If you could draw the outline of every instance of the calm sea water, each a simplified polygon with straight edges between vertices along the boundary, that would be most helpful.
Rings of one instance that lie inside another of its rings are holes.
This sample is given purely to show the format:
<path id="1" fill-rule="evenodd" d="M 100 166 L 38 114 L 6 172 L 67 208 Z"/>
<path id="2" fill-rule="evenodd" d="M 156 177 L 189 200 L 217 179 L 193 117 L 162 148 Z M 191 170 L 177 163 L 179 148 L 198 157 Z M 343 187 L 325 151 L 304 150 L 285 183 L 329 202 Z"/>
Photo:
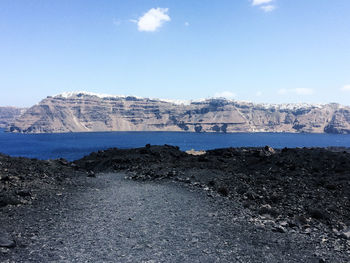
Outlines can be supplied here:
<path id="1" fill-rule="evenodd" d="M 42 159 L 46 159 L 65 158 L 69 160 L 73 160 L 78 159 L 94 151 L 105 149 L 112 147 L 127 148 L 141 147 L 148 143 L 155 145 L 162 145 L 166 144 L 179 146 L 181 150 L 195 149 L 198 150 L 204 150 L 227 147 L 262 146 L 269 145 L 275 148 L 292 147 L 306 147 L 317 146 L 321 147 L 332 146 L 343 146 L 350 147 L 350 135 L 314 134 L 267 133 L 240 133 L 228 134 L 194 133 L 168 132 L 108 132 L 86 133 L 44 134 L 24 134 L 6 133 L 0 129 L 0 152 L 13 156 L 21 156 Z"/>

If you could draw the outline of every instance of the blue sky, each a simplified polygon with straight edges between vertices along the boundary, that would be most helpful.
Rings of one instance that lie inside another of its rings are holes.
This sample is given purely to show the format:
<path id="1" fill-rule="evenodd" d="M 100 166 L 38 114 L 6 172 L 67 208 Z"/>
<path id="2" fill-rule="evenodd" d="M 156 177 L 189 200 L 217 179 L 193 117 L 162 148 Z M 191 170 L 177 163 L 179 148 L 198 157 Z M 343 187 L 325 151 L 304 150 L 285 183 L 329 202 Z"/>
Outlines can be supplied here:
<path id="1" fill-rule="evenodd" d="M 0 0 L 0 105 L 31 106 L 47 96 L 69 91 L 87 91 L 101 93 L 131 95 L 154 98 L 191 99 L 225 96 L 240 100 L 271 103 L 300 102 L 320 103 L 335 102 L 350 105 L 350 0 L 197 0 L 111 0 L 107 1 L 77 0 Z"/>

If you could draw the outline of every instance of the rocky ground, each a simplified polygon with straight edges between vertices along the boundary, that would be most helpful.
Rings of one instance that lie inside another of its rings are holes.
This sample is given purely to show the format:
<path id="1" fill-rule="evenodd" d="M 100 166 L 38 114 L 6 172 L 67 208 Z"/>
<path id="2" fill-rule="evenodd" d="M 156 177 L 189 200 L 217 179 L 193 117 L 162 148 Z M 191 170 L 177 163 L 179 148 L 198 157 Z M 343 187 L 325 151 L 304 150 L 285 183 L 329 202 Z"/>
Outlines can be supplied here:
<path id="1" fill-rule="evenodd" d="M 7 156 L 7 155 L 0 154 L 0 208 L 9 205 L 15 206 L 17 205 L 30 204 L 35 200 L 40 199 L 43 194 L 47 191 L 55 191 L 64 183 L 65 184 L 69 182 L 71 177 L 78 173 L 73 166 L 63 159 L 56 160 L 42 161 L 41 160 Z"/>
<path id="2" fill-rule="evenodd" d="M 3 252 L 3 258 L 12 262 L 19 255 L 25 256 L 31 246 L 27 241 L 30 219 L 23 220 L 23 215 L 34 213 L 47 205 L 56 213 L 45 215 L 53 220 L 57 226 L 57 212 L 85 207 L 92 202 L 102 203 L 92 211 L 98 214 L 99 208 L 103 210 L 106 204 L 100 200 L 108 200 L 110 207 L 112 201 L 102 192 L 107 188 L 114 201 L 120 199 L 118 211 L 134 209 L 134 205 L 124 201 L 131 198 L 125 190 L 120 193 L 116 190 L 127 181 L 119 179 L 115 182 L 109 174 L 106 178 L 99 174 L 109 172 L 121 174 L 137 185 L 138 199 L 144 187 L 159 185 L 167 188 L 152 190 L 150 202 L 158 203 L 167 195 L 172 196 L 166 206 L 182 210 L 175 200 L 181 197 L 170 191 L 185 193 L 181 189 L 188 189 L 197 193 L 188 200 L 182 200 L 200 206 L 203 199 L 203 206 L 219 216 L 206 228 L 204 210 L 189 213 L 186 220 L 193 223 L 189 228 L 195 227 L 196 224 L 203 224 L 204 229 L 211 229 L 207 234 L 219 238 L 221 232 L 232 231 L 231 240 L 252 238 L 258 240 L 256 245 L 245 251 L 242 246 L 238 249 L 232 243 L 226 248 L 220 247 L 221 251 L 232 251 L 227 253 L 211 252 L 209 262 L 252 262 L 349 262 L 350 252 L 350 154 L 348 149 L 332 148 L 274 149 L 270 147 L 258 148 L 229 148 L 189 154 L 171 146 L 153 146 L 147 145 L 143 148 L 124 150 L 116 148 L 97 152 L 71 163 L 64 160 L 42 161 L 0 155 L 0 211 L 3 215 L 1 223 L 6 226 L 0 233 L 0 246 Z M 84 196 L 84 202 L 72 196 L 77 193 L 90 191 L 95 197 Z M 11 218 L 18 220 L 22 217 L 22 225 L 28 225 L 24 230 L 9 219 Z M 261 247 L 262 242 L 266 242 L 275 250 L 282 250 L 272 252 Z M 218 232 L 210 228 L 218 222 L 222 222 L 222 229 Z M 156 208 L 151 207 L 139 214 L 151 214 L 157 212 Z M 180 220 L 173 222 L 163 222 L 165 228 L 171 224 L 175 229 Z M 73 251 L 69 250 L 62 259 L 72 258 Z M 168 262 L 170 255 L 161 259 L 149 262 Z M 157 228 L 152 229 L 151 239 L 155 237 Z M 196 212 L 200 214 L 196 223 L 193 217 Z M 91 207 L 84 212 L 80 216 L 85 217 Z M 60 240 L 64 243 L 64 238 L 75 241 L 63 235 Z M 191 205 L 182 207 L 191 212 Z M 127 259 L 120 262 L 132 262 L 132 257 Z M 252 254 L 250 258 L 241 256 L 248 253 Z M 145 258 L 137 258 L 142 262 L 148 262 Z M 106 219 L 94 216 L 97 221 Z M 197 258 L 200 253 L 191 251 Z M 228 242 L 227 237 L 223 237 L 222 242 Z M 55 253 L 59 253 L 59 249 L 52 248 Z M 255 230 L 262 233 L 252 235 Z M 100 188 L 99 183 L 108 186 Z M 61 195 L 68 197 L 62 201 Z M 204 241 L 198 249 L 203 249 Z M 270 244 L 273 239 L 278 243 Z M 91 259 L 81 256 L 86 261 Z M 218 204 L 225 203 L 224 208 Z M 239 228 L 243 231 L 240 237 Z M 175 184 L 175 188 L 167 186 Z M 185 254 L 191 252 L 183 250 Z M 76 258 L 74 262 L 81 262 Z M 165 209 L 162 205 L 159 210 Z M 169 250 L 171 245 L 167 244 Z"/>
<path id="3" fill-rule="evenodd" d="M 127 150 L 112 149 L 95 153 L 73 163 L 81 169 L 93 172 L 128 170 L 130 178 L 140 180 L 151 180 L 169 178 L 194 184 L 205 188 L 207 187 L 233 199 L 241 201 L 247 207 L 263 215 L 267 215 L 274 218 L 282 217 L 292 224 L 321 222 L 326 226 L 340 230 L 350 223 L 350 154 L 347 150 L 315 148 L 309 149 L 289 149 L 275 150 L 270 147 L 260 148 L 232 148 L 212 150 L 202 155 L 187 154 L 172 146 L 150 146 L 143 148 Z"/>

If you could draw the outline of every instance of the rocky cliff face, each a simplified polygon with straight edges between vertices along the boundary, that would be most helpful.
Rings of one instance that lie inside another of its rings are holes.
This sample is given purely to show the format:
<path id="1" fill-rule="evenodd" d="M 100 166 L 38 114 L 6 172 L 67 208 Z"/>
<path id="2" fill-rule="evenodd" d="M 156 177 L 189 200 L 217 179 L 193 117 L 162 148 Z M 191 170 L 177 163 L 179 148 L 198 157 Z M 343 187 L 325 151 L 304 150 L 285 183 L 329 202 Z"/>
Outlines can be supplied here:
<path id="1" fill-rule="evenodd" d="M 82 92 L 65 94 L 52 97 L 48 97 L 29 109 L 7 129 L 12 132 L 34 133 L 71 132 L 116 131 L 176 131 L 199 132 L 278 132 L 339 133 L 350 134 L 350 107 L 345 107 L 338 104 L 314 105 L 298 105 L 294 104 L 280 105 L 270 105 L 231 101 L 223 99 L 211 99 L 181 104 L 167 101 L 143 98 L 100 95 Z"/>
<path id="2" fill-rule="evenodd" d="M 0 107 L 0 128 L 5 128 L 11 123 L 18 117 L 23 113 L 24 113 L 26 109 L 24 108 L 6 107 Z"/>

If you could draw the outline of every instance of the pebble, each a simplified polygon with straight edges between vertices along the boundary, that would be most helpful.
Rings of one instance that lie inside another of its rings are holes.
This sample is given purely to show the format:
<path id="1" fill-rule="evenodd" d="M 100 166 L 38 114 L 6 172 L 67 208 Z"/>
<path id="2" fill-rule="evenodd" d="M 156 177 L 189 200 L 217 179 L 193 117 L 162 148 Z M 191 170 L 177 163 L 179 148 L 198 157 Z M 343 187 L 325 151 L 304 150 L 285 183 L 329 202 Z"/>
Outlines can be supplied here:
<path id="1" fill-rule="evenodd" d="M 345 239 L 350 240 L 350 228 L 340 234 L 340 237 Z"/>
<path id="2" fill-rule="evenodd" d="M 286 228 L 285 228 L 281 226 L 276 226 L 272 229 L 274 232 L 285 233 L 287 232 Z"/>
<path id="3" fill-rule="evenodd" d="M 10 248 L 15 247 L 15 242 L 11 236 L 6 231 L 2 230 L 0 230 L 0 247 Z"/>

